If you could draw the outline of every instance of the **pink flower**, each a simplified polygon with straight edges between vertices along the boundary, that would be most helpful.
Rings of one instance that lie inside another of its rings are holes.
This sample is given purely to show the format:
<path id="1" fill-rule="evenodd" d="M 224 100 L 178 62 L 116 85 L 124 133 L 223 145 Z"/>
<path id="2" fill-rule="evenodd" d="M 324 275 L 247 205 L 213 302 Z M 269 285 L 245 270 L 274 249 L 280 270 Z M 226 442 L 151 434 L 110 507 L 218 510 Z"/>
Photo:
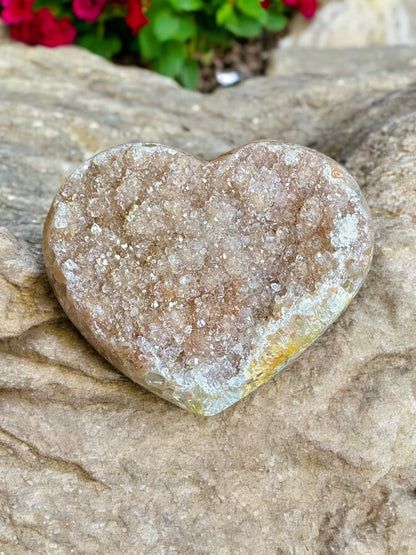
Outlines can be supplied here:
<path id="1" fill-rule="evenodd" d="M 291 7 L 295 8 L 307 18 L 312 18 L 314 15 L 318 7 L 318 0 L 283 0 L 284 4 Z"/>
<path id="2" fill-rule="evenodd" d="M 41 28 L 42 30 L 42 39 L 40 43 L 41 44 L 48 47 L 52 47 L 71 44 L 75 41 L 76 35 L 76 30 L 69 18 L 65 17 L 63 18 L 50 20 L 44 22 Z"/>
<path id="3" fill-rule="evenodd" d="M 19 23 L 28 19 L 32 16 L 32 9 L 34 0 L 2 0 L 1 4 L 4 8 L 1 14 L 1 17 L 6 25 L 9 25 Z"/>
<path id="4" fill-rule="evenodd" d="M 260 3 L 261 7 L 266 10 L 269 9 L 269 8 L 271 4 L 271 0 L 261 0 Z"/>
<path id="5" fill-rule="evenodd" d="M 42 45 L 52 47 L 69 44 L 73 43 L 76 37 L 76 31 L 68 18 L 55 19 L 51 11 L 47 8 L 43 8 L 32 14 L 30 18 L 17 24 L 11 26 L 11 37 L 15 40 L 23 42 L 30 45 Z"/>
<path id="6" fill-rule="evenodd" d="M 103 10 L 107 0 L 73 0 L 72 7 L 74 14 L 80 19 L 92 23 L 100 16 Z"/>

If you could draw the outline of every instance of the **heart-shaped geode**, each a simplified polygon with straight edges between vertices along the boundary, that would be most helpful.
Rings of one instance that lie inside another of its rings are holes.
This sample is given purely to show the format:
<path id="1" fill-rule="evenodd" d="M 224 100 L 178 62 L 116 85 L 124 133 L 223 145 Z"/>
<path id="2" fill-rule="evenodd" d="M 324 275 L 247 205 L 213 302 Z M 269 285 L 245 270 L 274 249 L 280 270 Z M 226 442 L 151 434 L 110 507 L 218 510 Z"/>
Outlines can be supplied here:
<path id="1" fill-rule="evenodd" d="M 91 344 L 119 370 L 154 393 L 190 411 L 206 415 L 218 413 L 248 394 L 295 358 L 337 318 L 357 292 L 369 268 L 372 254 L 372 237 L 370 212 L 356 182 L 340 165 L 320 153 L 304 147 L 269 141 L 248 144 L 210 161 L 203 161 L 176 149 L 154 144 L 126 144 L 98 154 L 75 171 L 56 195 L 44 228 L 44 256 L 50 282 L 67 315 Z"/>

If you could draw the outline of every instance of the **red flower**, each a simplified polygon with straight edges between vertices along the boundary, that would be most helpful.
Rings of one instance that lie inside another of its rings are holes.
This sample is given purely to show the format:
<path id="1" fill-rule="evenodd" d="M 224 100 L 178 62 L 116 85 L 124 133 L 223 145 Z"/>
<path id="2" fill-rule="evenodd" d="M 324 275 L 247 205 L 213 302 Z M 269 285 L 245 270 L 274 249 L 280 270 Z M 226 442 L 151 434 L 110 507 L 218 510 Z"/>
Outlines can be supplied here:
<path id="1" fill-rule="evenodd" d="M 32 9 L 34 0 L 2 0 L 1 4 L 4 8 L 1 14 L 1 16 L 5 24 L 8 25 L 19 23 L 30 18 L 32 14 Z"/>
<path id="2" fill-rule="evenodd" d="M 52 47 L 74 43 L 76 35 L 76 31 L 68 18 L 56 19 L 48 8 L 42 8 L 31 16 L 30 18 L 18 24 L 11 26 L 11 37 L 15 40 L 23 42 L 30 45 L 42 45 Z"/>
<path id="3" fill-rule="evenodd" d="M 65 17 L 59 19 L 55 19 L 42 26 L 42 40 L 41 44 L 48 47 L 53 47 L 63 45 L 71 44 L 75 41 L 76 35 L 76 30 L 69 18 Z"/>
<path id="4" fill-rule="evenodd" d="M 141 27 L 142 27 L 148 23 L 147 19 L 143 12 L 142 6 L 140 0 L 128 0 L 128 11 L 127 15 L 125 19 L 126 23 L 130 28 L 134 34 L 137 34 Z"/>
<path id="5" fill-rule="evenodd" d="M 262 0 L 260 3 L 261 7 L 266 10 L 269 9 L 269 8 L 271 4 L 271 0 Z"/>
<path id="6" fill-rule="evenodd" d="M 313 17 L 318 7 L 318 0 L 283 0 L 284 4 L 291 7 L 294 7 L 301 13 L 306 17 L 309 18 Z"/>
<path id="7" fill-rule="evenodd" d="M 107 0 L 73 0 L 72 7 L 74 14 L 80 19 L 92 23 L 100 16 L 103 10 Z"/>

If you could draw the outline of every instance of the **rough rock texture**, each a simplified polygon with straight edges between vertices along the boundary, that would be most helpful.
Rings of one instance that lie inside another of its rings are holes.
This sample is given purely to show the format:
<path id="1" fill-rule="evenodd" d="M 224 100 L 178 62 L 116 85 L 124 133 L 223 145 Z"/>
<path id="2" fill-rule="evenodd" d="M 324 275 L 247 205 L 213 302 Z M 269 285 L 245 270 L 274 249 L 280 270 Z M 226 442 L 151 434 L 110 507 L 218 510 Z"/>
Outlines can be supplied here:
<path id="1" fill-rule="evenodd" d="M 373 235 L 368 207 L 356 182 L 338 163 L 308 148 L 271 141 L 255 141 L 207 162 L 165 145 L 136 143 L 118 146 L 99 153 L 75 170 L 56 196 L 46 220 L 43 242 L 44 259 L 51 285 L 66 314 L 91 344 L 112 364 L 136 382 L 181 407 L 203 415 L 215 415 L 253 391 L 292 361 L 333 322 L 354 297 L 367 273 L 372 257 Z"/>
<path id="2" fill-rule="evenodd" d="M 0 372 L 0 546 L 6 554 L 39 553 L 273 553 L 412 554 L 415 550 L 416 373 L 415 302 L 416 280 L 416 67 L 396 65 L 376 71 L 324 76 L 315 75 L 259 79 L 207 97 L 181 90 L 170 81 L 141 71 L 114 67 L 78 49 L 49 50 L 0 45 L 0 167 L 1 223 L 10 230 L 1 234 L 0 293 L 2 334 Z M 189 414 L 143 390 L 113 370 L 82 339 L 62 313 L 46 285 L 40 252 L 42 225 L 50 203 L 66 176 L 93 152 L 121 142 L 145 140 L 171 144 L 203 157 L 212 157 L 233 147 L 264 136 L 310 145 L 343 162 L 361 184 L 373 213 L 376 233 L 373 265 L 363 288 L 342 317 L 288 369 L 228 411 L 209 419 Z"/>
<path id="3" fill-rule="evenodd" d="M 296 47 L 288 49 L 276 49 L 273 54 L 272 64 L 269 69 L 269 74 L 284 76 L 306 75 L 310 78 L 315 75 L 333 77 L 342 75 L 352 77 L 354 73 L 363 72 L 367 77 L 372 74 L 372 78 L 379 77 L 384 73 L 386 78 L 390 78 L 392 73 L 405 72 L 412 74 L 416 64 L 416 48 L 408 46 L 398 46 L 393 49 L 387 46 L 359 48 L 341 48 L 334 51 L 330 49 L 323 49 Z"/>
<path id="4" fill-rule="evenodd" d="M 279 47 L 284 48 L 296 46 L 314 48 L 331 48 L 364 47 L 378 45 L 414 45 L 416 41 L 416 5 L 414 0 L 320 0 L 321 7 L 312 20 L 308 20 L 299 14 L 294 17 L 290 27 L 288 36 L 279 43 Z"/>

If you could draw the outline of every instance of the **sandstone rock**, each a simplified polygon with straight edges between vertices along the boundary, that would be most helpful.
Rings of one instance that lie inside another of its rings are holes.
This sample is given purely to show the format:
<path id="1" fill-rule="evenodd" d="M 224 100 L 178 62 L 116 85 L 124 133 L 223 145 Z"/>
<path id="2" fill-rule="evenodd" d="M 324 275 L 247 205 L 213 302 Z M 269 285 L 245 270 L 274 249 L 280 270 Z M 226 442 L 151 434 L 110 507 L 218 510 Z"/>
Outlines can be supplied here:
<path id="1" fill-rule="evenodd" d="M 326 76 L 334 78 L 338 76 L 347 76 L 349 80 L 354 74 L 360 73 L 367 76 L 380 77 L 385 71 L 387 79 L 392 73 L 397 75 L 399 71 L 412 73 L 416 65 L 415 48 L 408 46 L 400 46 L 393 48 L 386 46 L 358 48 L 340 48 L 336 50 L 301 47 L 275 50 L 269 68 L 269 74 L 283 76 L 306 75 L 311 79 L 315 76 Z"/>
<path id="2" fill-rule="evenodd" d="M 363 47 L 378 45 L 414 45 L 416 41 L 416 6 L 413 0 L 321 0 L 321 7 L 312 20 L 307 20 L 299 14 L 295 17 L 290 26 L 289 35 L 280 42 L 279 47 L 286 48 L 295 46 L 309 48 L 340 48 Z"/>
<path id="3" fill-rule="evenodd" d="M 12 318 L 2 334 L 0 373 L 0 546 L 5 553 L 253 553 L 413 553 L 416 544 L 415 435 L 416 341 L 415 337 L 416 281 L 415 133 L 416 121 L 415 68 L 404 66 L 338 76 L 304 75 L 259 79 L 207 97 L 182 90 L 169 80 L 142 71 L 115 67 L 75 47 L 52 51 L 7 44 L 1 47 L 0 155 L 1 221 L 8 229 L 2 236 L 1 324 L 11 309 Z M 373 212 L 376 237 L 373 265 L 364 286 L 343 316 L 287 370 L 232 408 L 210 419 L 188 414 L 140 388 L 105 363 L 74 330 L 45 287 L 40 251 L 42 223 L 53 197 L 68 173 L 94 152 L 119 143 L 144 140 L 167 143 L 207 158 L 249 141 L 266 137 L 308 144 L 346 164 L 362 186 Z"/>

